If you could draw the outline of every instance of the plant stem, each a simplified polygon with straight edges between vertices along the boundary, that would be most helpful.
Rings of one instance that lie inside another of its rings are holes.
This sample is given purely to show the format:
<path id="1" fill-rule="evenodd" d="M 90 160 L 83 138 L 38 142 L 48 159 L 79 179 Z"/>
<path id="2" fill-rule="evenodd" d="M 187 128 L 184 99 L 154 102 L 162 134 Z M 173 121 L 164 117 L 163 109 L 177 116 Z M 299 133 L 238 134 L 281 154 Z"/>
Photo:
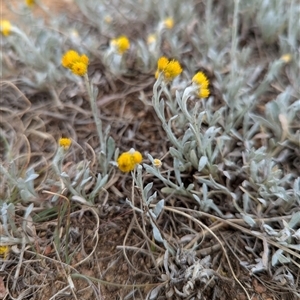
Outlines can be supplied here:
<path id="1" fill-rule="evenodd" d="M 107 163 L 105 163 L 106 151 L 106 142 L 104 138 L 102 124 L 102 122 L 99 115 L 98 110 L 96 103 L 95 95 L 93 91 L 93 89 L 89 81 L 88 75 L 86 73 L 84 76 L 84 80 L 88 94 L 90 102 L 91 108 L 97 131 L 100 143 L 100 150 L 101 148 L 100 159 L 101 167 L 104 169 L 102 170 L 105 175 L 107 174 Z M 104 159 L 102 162 L 102 155 L 104 155 Z"/>

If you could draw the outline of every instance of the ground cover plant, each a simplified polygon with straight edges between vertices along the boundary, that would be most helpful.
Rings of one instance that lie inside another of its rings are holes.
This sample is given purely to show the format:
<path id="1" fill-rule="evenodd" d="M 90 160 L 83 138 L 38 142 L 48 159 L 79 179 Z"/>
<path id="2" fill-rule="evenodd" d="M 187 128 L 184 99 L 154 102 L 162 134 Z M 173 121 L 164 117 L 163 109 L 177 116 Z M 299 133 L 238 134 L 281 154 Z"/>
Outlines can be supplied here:
<path id="1" fill-rule="evenodd" d="M 36 1 L 4 1 L 8 18 L 1 18 L 0 195 L 0 299 L 300 299 L 300 107 L 300 3 L 294 0 L 212 1 L 179 0 L 151 1 L 84 0 L 65 1 L 65 7 L 56 11 L 52 1 Z"/>

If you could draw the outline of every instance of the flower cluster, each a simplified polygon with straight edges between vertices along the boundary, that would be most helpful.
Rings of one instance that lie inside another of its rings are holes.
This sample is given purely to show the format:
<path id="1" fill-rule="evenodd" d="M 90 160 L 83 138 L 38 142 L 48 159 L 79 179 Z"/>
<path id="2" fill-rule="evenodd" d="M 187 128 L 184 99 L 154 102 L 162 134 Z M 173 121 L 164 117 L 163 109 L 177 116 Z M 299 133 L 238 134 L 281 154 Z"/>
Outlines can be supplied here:
<path id="1" fill-rule="evenodd" d="M 1 20 L 0 23 L 0 29 L 1 33 L 5 36 L 8 36 L 10 34 L 11 28 L 11 23 L 7 20 Z"/>
<path id="2" fill-rule="evenodd" d="M 141 163 L 142 159 L 142 154 L 134 149 L 132 148 L 127 152 L 125 152 L 120 155 L 117 161 L 118 167 L 122 172 L 128 172 L 134 170 L 136 164 L 137 164 Z"/>
<path id="3" fill-rule="evenodd" d="M 210 92 L 208 88 L 209 84 L 209 81 L 205 74 L 202 72 L 197 72 L 192 79 L 192 82 L 196 84 L 199 87 L 198 92 L 198 96 L 201 98 L 206 98 L 209 96 Z"/>
<path id="4" fill-rule="evenodd" d="M 86 74 L 89 61 L 88 57 L 85 55 L 79 55 L 76 51 L 72 50 L 70 50 L 66 52 L 62 58 L 62 64 L 65 68 L 69 68 L 75 75 L 83 76 Z"/>
<path id="5" fill-rule="evenodd" d="M 71 139 L 67 138 L 60 138 L 58 143 L 60 147 L 62 147 L 65 149 L 63 150 L 68 150 L 71 144 Z"/>
<path id="6" fill-rule="evenodd" d="M 163 57 L 160 57 L 157 63 L 157 69 L 155 75 L 156 80 L 161 72 L 162 72 L 164 76 L 164 78 L 168 81 L 172 80 L 180 74 L 181 74 L 182 70 L 180 63 L 176 60 L 173 60 L 169 61 L 166 57 L 162 56 Z"/>
<path id="7" fill-rule="evenodd" d="M 117 38 L 113 39 L 112 39 L 111 43 L 112 47 L 114 47 L 119 54 L 121 55 L 127 51 L 130 47 L 130 43 L 128 38 L 125 36 L 123 35 Z"/>

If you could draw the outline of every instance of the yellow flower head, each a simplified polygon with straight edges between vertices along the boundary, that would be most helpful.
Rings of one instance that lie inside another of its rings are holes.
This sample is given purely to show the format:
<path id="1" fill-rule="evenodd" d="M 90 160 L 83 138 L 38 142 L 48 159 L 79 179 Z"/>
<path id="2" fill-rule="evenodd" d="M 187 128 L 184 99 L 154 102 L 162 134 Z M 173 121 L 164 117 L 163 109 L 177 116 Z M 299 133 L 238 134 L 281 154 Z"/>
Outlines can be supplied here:
<path id="1" fill-rule="evenodd" d="M 118 53 L 122 55 L 124 53 L 130 48 L 130 44 L 129 39 L 125 36 L 124 35 L 112 40 L 111 43 L 116 49 Z"/>
<path id="2" fill-rule="evenodd" d="M 157 68 L 159 71 L 163 71 L 167 66 L 169 62 L 169 61 L 166 57 L 162 56 L 163 57 L 160 57 L 157 63 Z"/>
<path id="3" fill-rule="evenodd" d="M 164 74 L 166 79 L 169 80 L 171 80 L 178 76 L 180 73 L 181 75 L 182 70 L 181 66 L 178 61 L 174 60 L 170 61 L 164 70 Z"/>
<path id="4" fill-rule="evenodd" d="M 174 20 L 170 17 L 169 17 L 165 19 L 163 23 L 166 28 L 168 29 L 172 29 L 174 25 Z"/>
<path id="5" fill-rule="evenodd" d="M 74 63 L 71 68 L 72 73 L 74 73 L 76 75 L 80 76 L 84 76 L 87 72 L 87 65 L 84 63 L 80 61 L 78 61 Z"/>
<path id="6" fill-rule="evenodd" d="M 162 56 L 164 57 L 159 58 L 157 65 L 157 69 L 155 74 L 155 78 L 157 79 L 159 75 L 160 72 L 163 72 L 164 76 L 167 81 L 169 81 L 173 79 L 179 75 L 182 71 L 182 69 L 180 63 L 176 60 L 169 61 L 166 57 Z"/>
<path id="7" fill-rule="evenodd" d="M 205 74 L 203 72 L 200 72 L 196 73 L 192 79 L 192 81 L 203 88 L 207 88 L 209 84 L 209 81 Z"/>
<path id="8" fill-rule="evenodd" d="M 209 89 L 205 88 L 201 88 L 198 92 L 199 99 L 200 98 L 209 98 L 207 97 L 211 94 L 210 93 Z"/>
<path id="9" fill-rule="evenodd" d="M 35 0 L 25 0 L 26 5 L 30 7 L 34 5 L 35 4 Z"/>
<path id="10" fill-rule="evenodd" d="M 136 164 L 138 164 L 143 160 L 142 155 L 140 152 L 136 151 L 133 149 L 130 150 L 130 151 L 122 153 L 119 157 L 117 161 L 118 165 L 118 168 L 123 172 L 129 172 L 133 170 L 134 170 Z"/>
<path id="11" fill-rule="evenodd" d="M 71 68 L 74 62 L 81 60 L 79 55 L 76 51 L 72 50 L 70 50 L 66 52 L 62 58 L 62 65 L 66 68 Z"/>
<path id="12" fill-rule="evenodd" d="M 287 63 L 289 63 L 290 62 L 292 58 L 291 54 L 285 54 L 283 55 L 282 55 L 280 59 L 284 62 Z"/>
<path id="13" fill-rule="evenodd" d="M 0 29 L 1 33 L 5 36 L 8 36 L 10 34 L 11 28 L 11 23 L 7 20 L 1 20 L 0 23 Z"/>
<path id="14" fill-rule="evenodd" d="M 135 164 L 137 164 L 141 163 L 143 158 L 141 153 L 138 151 L 134 151 L 132 155 L 133 157 L 133 161 L 134 159 Z"/>
<path id="15" fill-rule="evenodd" d="M 71 144 L 71 139 L 69 138 L 60 138 L 58 143 L 60 147 L 62 147 L 65 149 L 63 150 L 68 150 Z"/>
<path id="16" fill-rule="evenodd" d="M 158 159 L 154 159 L 153 162 L 153 166 L 157 168 L 160 168 L 162 165 L 162 161 Z"/>
<path id="17" fill-rule="evenodd" d="M 9 246 L 0 246 L 0 256 L 4 256 L 3 257 L 5 260 L 7 256 L 8 255 L 10 248 Z"/>
<path id="18" fill-rule="evenodd" d="M 86 65 L 90 64 L 89 63 L 89 58 L 85 55 L 84 54 L 80 56 L 80 62 L 84 63 Z"/>
<path id="19" fill-rule="evenodd" d="M 156 42 L 156 35 L 155 34 L 151 34 L 149 35 L 148 35 L 147 39 L 147 43 L 148 45 L 152 44 Z"/>
<path id="20" fill-rule="evenodd" d="M 82 76 L 86 74 L 87 72 L 87 67 L 89 62 L 89 58 L 84 54 L 80 56 L 77 52 L 73 50 L 70 50 L 66 52 L 62 58 L 62 65 L 66 68 L 68 68 L 76 75 Z"/>
<path id="21" fill-rule="evenodd" d="M 198 87 L 199 85 L 198 96 L 201 98 L 206 98 L 209 96 L 210 92 L 208 88 L 209 84 L 209 81 L 205 74 L 202 72 L 197 72 L 192 79 L 192 83 L 193 81 Z"/>
<path id="22" fill-rule="evenodd" d="M 125 152 L 120 155 L 117 161 L 118 165 L 118 168 L 123 172 L 128 172 L 133 170 L 135 166 L 134 160 L 132 155 L 128 152 Z"/>

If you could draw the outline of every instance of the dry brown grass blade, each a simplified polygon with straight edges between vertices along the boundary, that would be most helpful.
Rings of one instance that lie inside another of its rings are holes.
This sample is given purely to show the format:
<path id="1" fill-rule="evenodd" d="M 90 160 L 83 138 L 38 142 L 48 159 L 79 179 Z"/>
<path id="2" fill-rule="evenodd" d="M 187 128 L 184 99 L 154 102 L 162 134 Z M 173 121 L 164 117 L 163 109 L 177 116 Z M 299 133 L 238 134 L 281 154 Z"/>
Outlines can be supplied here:
<path id="1" fill-rule="evenodd" d="M 248 299 L 249 300 L 251 300 L 251 298 L 247 290 L 246 289 L 239 280 L 236 275 L 234 271 L 229 258 L 226 250 L 222 242 L 211 229 L 202 222 L 198 220 L 192 216 L 184 212 L 180 209 L 165 206 L 163 209 L 167 211 L 170 211 L 183 216 L 187 218 L 198 224 L 202 227 L 206 229 L 217 241 L 220 245 L 223 252 L 225 256 L 231 272 L 233 277 L 237 283 L 238 283 L 245 293 Z"/>

